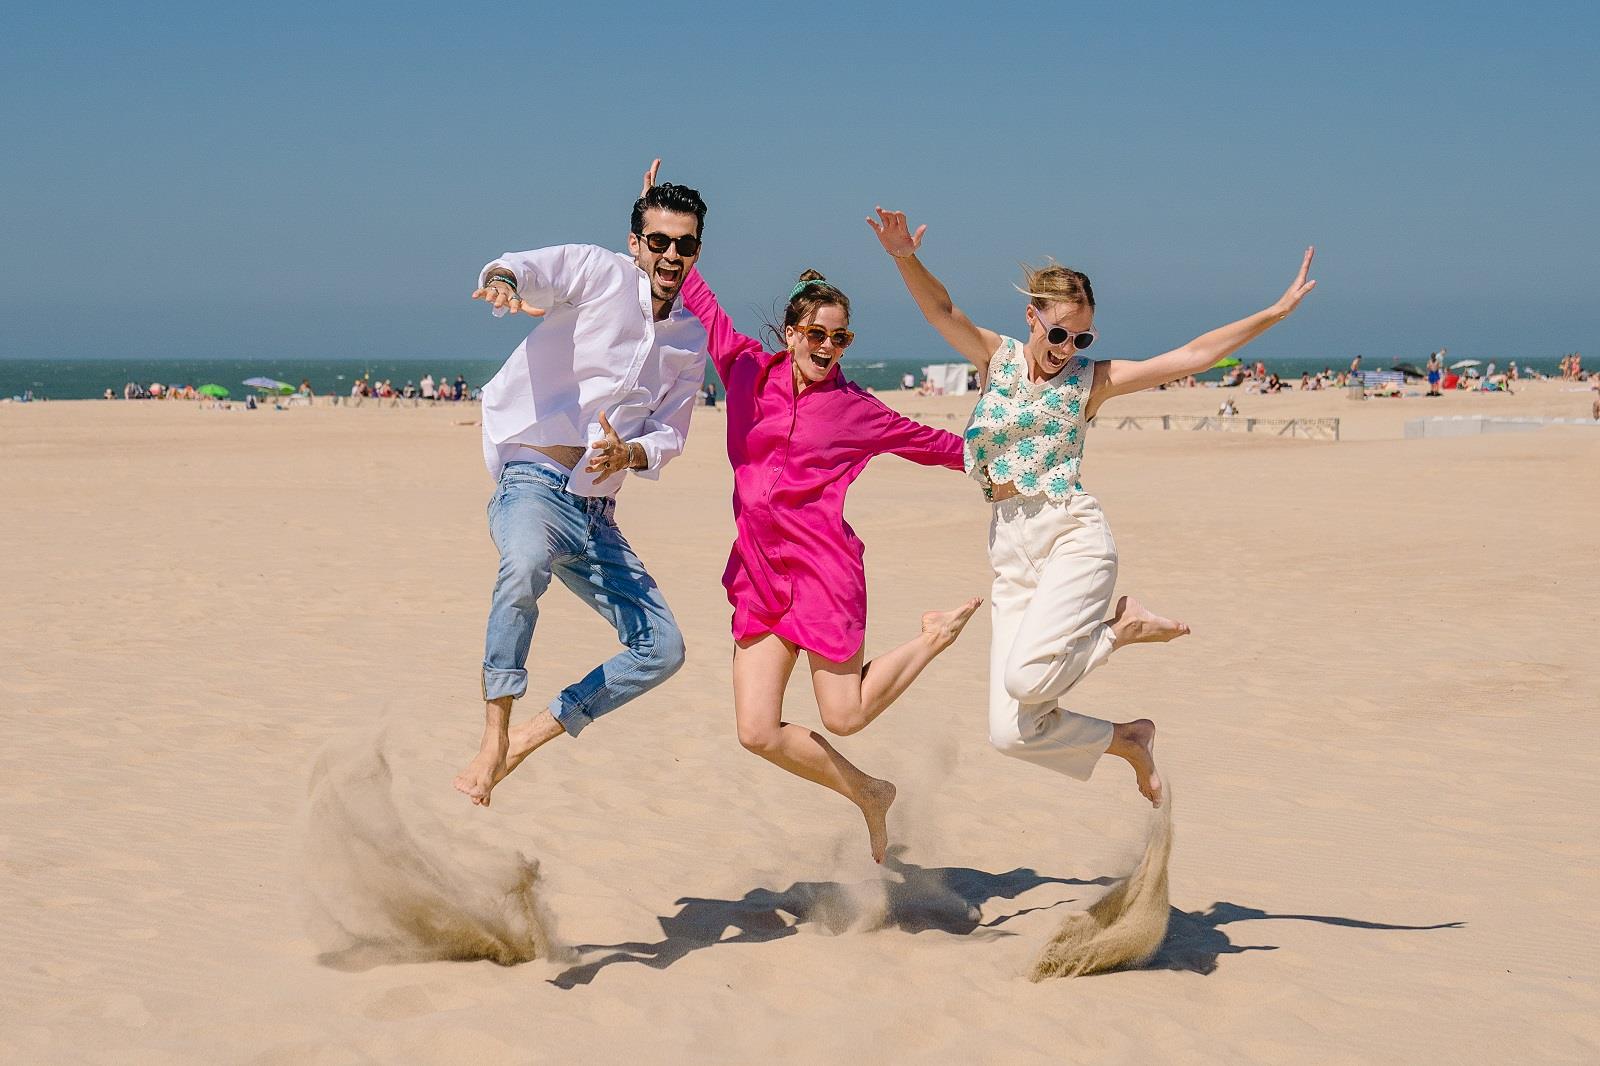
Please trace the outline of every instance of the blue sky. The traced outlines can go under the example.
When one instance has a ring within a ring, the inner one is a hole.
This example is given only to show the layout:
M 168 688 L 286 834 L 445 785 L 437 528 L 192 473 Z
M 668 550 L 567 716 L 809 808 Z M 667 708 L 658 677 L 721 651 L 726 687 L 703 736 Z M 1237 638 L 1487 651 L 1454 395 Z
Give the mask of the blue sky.
M 1299 314 L 1252 349 L 1266 355 L 1412 357 L 1444 344 L 1453 355 L 1546 358 L 1597 347 L 1600 16 L 1587 4 L 1450 5 L 922 4 L 183 4 L 35 6 L 0 20 L 0 357 L 484 356 L 510 349 L 513 328 L 465 299 L 478 266 L 499 251 L 580 240 L 621 247 L 640 172 L 653 154 L 666 156 L 664 178 L 698 186 L 710 205 L 702 270 L 748 332 L 805 267 L 818 267 L 853 296 L 859 358 L 944 356 L 861 219 L 876 202 L 930 225 L 924 258 L 978 322 L 1017 329 L 1016 263 L 1051 255 L 1092 275 L 1104 356 L 1145 357 L 1271 302 L 1289 281 L 1304 245 L 1317 244 L 1319 289 Z

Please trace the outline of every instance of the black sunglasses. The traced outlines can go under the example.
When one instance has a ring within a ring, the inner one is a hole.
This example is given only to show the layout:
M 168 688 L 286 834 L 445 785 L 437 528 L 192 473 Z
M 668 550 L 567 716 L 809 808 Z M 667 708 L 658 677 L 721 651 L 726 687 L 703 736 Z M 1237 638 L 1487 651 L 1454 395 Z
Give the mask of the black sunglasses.
M 1097 334 L 1092 331 L 1074 333 L 1061 326 L 1050 326 L 1047 331 L 1046 337 L 1049 344 L 1053 347 L 1058 347 L 1066 343 L 1070 338 L 1076 351 L 1088 348 L 1096 338 Z
M 678 253 L 687 257 L 696 257 L 701 247 L 701 239 L 690 234 L 673 238 L 658 231 L 646 234 L 637 234 L 652 254 L 662 254 L 675 243 Z

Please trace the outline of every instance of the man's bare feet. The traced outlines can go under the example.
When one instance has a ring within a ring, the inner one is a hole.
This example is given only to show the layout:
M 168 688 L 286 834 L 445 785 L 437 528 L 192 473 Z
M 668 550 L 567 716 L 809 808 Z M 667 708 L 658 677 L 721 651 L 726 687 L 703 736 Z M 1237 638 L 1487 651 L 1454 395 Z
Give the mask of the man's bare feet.
M 1190 633 L 1188 624 L 1153 614 L 1135 599 L 1129 596 L 1122 596 L 1118 601 L 1111 624 L 1117 647 L 1128 644 L 1151 642 L 1166 642 Z
M 1130 722 L 1114 724 L 1114 737 L 1106 752 L 1123 758 L 1133 767 L 1139 791 L 1157 808 L 1161 807 L 1163 796 L 1163 785 L 1154 763 L 1153 750 L 1155 734 L 1155 724 L 1146 718 Z
M 983 603 L 982 597 L 974 597 L 958 608 L 949 611 L 927 612 L 922 616 L 922 635 L 934 646 L 936 653 L 941 652 L 954 643 L 976 610 Z
M 467 796 L 474 804 L 486 807 L 490 806 L 491 790 L 506 775 L 506 742 L 503 737 L 498 744 L 486 741 L 485 745 L 469 764 L 454 780 L 454 787 Z
M 531 753 L 550 739 L 564 731 L 547 712 L 510 728 L 508 735 L 508 751 L 502 770 L 495 779 L 496 785 L 517 768 Z
M 887 813 L 896 797 L 897 789 L 892 783 L 881 779 L 873 779 L 863 790 L 858 802 L 868 826 L 870 847 L 874 861 L 881 864 L 884 860 L 888 843 L 886 823 Z

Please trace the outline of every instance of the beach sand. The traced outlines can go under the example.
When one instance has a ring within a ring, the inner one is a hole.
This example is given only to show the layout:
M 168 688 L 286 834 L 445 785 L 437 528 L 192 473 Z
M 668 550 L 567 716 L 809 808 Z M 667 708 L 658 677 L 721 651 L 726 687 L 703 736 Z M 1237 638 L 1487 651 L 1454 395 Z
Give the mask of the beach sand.
M 1139 860 L 1153 816 L 1116 759 L 1083 785 L 998 755 L 985 743 L 986 612 L 879 723 L 838 745 L 867 770 L 898 782 L 891 863 L 875 868 L 854 809 L 742 751 L 733 732 L 721 571 L 732 532 L 722 413 L 698 410 L 688 450 L 657 483 L 634 480 L 619 502 L 620 523 L 665 590 L 685 631 L 691 660 L 677 678 L 584 733 L 541 750 L 478 810 L 449 786 L 478 743 L 480 643 L 496 559 L 484 526 L 488 483 L 472 407 L 200 411 L 194 404 L 82 402 L 0 406 L 0 723 L 0 1061 L 118 1063 L 800 1062 L 1191 1063 L 1593 1062 L 1600 1058 L 1600 772 L 1596 762 L 1600 427 L 1408 442 L 1404 419 L 1438 413 L 1587 415 L 1592 396 L 1544 382 L 1516 394 L 1350 402 L 1340 392 L 1236 397 L 1248 417 L 1341 417 L 1340 443 L 1237 434 L 1114 430 L 1116 414 L 1215 413 L 1217 389 L 1160 391 L 1114 401 L 1090 436 L 1083 475 L 1117 531 L 1123 589 L 1194 627 L 1188 639 L 1121 652 L 1073 692 L 1072 705 L 1104 718 L 1155 718 L 1162 769 L 1178 796 L 1167 936 L 1153 962 L 1131 972 L 1029 983 L 1033 960 L 1069 914 L 1086 909 Z M 961 476 L 883 458 L 853 488 L 848 515 L 868 547 L 870 654 L 912 634 L 919 614 L 987 591 L 986 507 Z M 542 601 L 525 713 L 610 651 L 610 630 L 558 587 Z M 888 395 L 895 406 L 959 431 L 972 399 Z M 401 961 L 491 943 L 527 963 Z M 816 708 L 797 677 L 789 717 L 815 726 Z

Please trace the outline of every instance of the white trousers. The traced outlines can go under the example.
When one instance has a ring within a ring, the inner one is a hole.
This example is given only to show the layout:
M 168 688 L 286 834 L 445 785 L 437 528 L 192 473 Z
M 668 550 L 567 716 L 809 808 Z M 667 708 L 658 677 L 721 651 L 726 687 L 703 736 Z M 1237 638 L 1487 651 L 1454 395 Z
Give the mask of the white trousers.
M 988 548 L 994 575 L 991 603 L 993 635 L 989 714 L 989 740 L 998 751 L 1085 781 L 1112 740 L 1113 724 L 1062 708 L 1057 701 L 1111 653 L 1115 641 L 1107 619 L 1117 575 L 1117 552 L 1105 517 L 1095 497 L 1079 493 L 1060 503 L 1041 497 L 1013 497 L 993 504 Z

